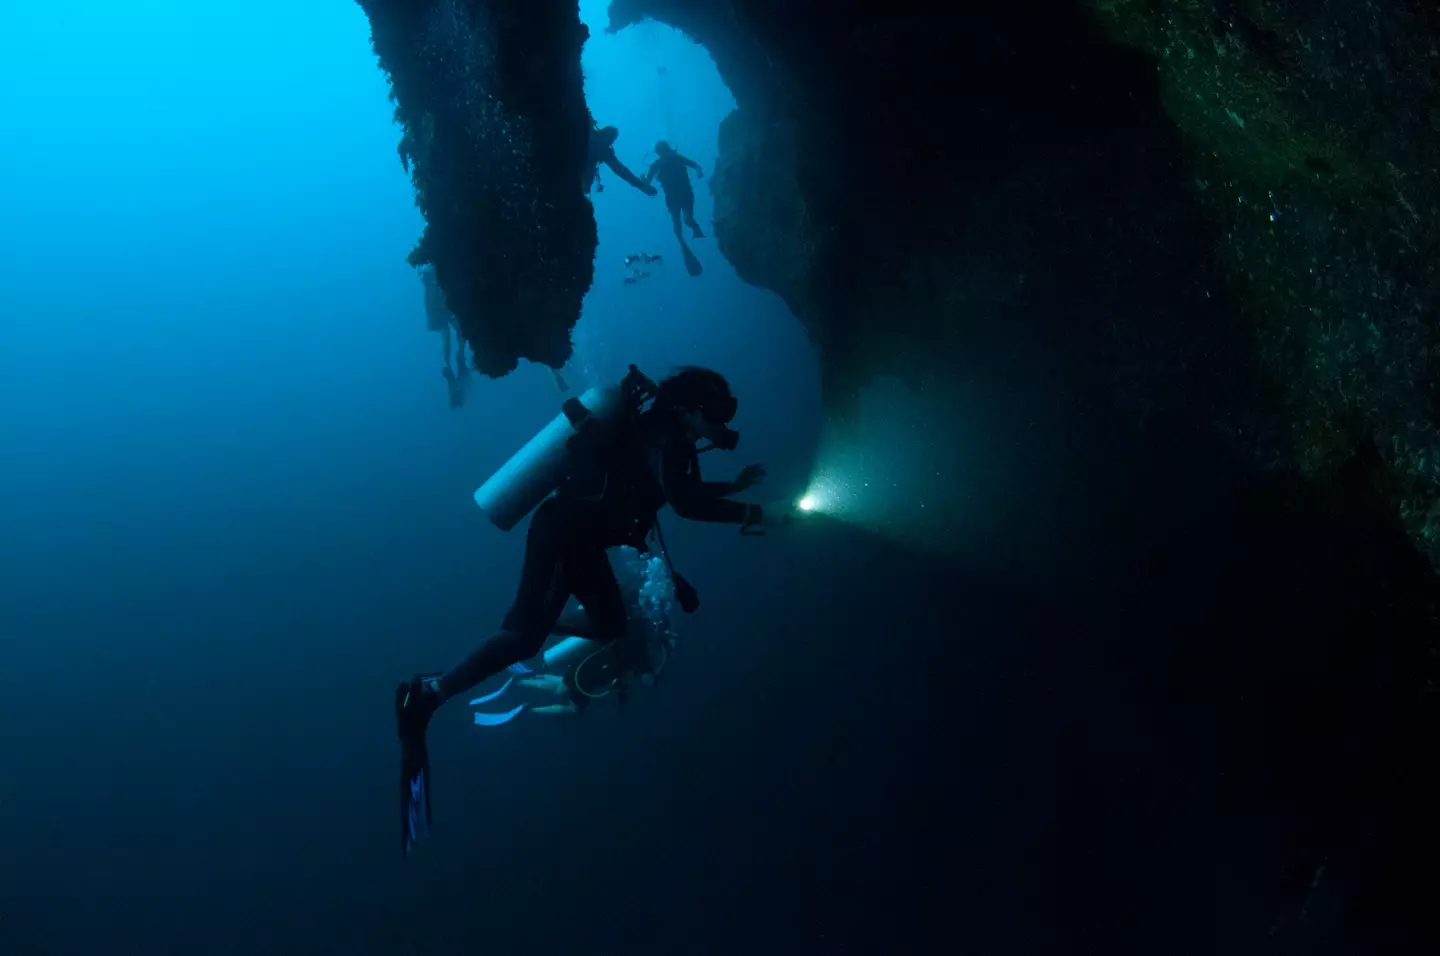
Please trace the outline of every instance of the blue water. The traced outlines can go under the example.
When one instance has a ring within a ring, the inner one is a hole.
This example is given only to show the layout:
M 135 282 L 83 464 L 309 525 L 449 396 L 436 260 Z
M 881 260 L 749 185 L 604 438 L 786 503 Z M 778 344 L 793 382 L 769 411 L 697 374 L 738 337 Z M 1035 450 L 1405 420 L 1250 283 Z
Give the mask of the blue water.
M 30 5 L 0 13 L 0 87 L 8 90 L 0 172 L 0 714 L 7 754 L 0 780 L 0 952 L 11 953 L 336 953 L 597 952 L 699 952 L 784 906 L 754 897 L 758 870 L 753 854 L 805 803 L 749 769 L 758 746 L 774 768 L 792 759 L 763 719 L 741 734 L 730 726 L 743 699 L 778 692 L 797 675 L 766 664 L 765 614 L 813 571 L 781 546 L 669 521 L 671 550 L 702 590 L 706 613 L 686 631 L 694 646 L 667 677 L 663 700 L 641 699 L 622 718 L 600 707 L 583 721 L 481 737 L 458 706 L 434 727 L 437 837 L 407 866 L 397 856 L 392 683 L 418 670 L 445 667 L 497 624 L 516 581 L 522 536 L 494 531 L 469 500 L 474 487 L 556 409 L 560 396 L 547 370 L 527 365 L 500 382 L 477 378 L 464 410 L 447 408 L 437 338 L 425 331 L 420 282 L 404 259 L 423 226 L 394 148 L 399 136 L 358 5 L 149 2 Z M 684 275 L 664 208 L 608 174 L 596 204 L 601 240 L 571 383 L 616 377 L 633 360 L 657 376 L 684 362 L 723 370 L 741 398 L 742 451 L 730 462 L 706 461 L 718 477 L 754 460 L 772 469 L 766 497 L 791 497 L 805 487 L 821 422 L 816 353 L 776 296 L 741 284 L 708 239 L 694 243 L 705 275 Z M 620 126 L 619 155 L 639 172 L 662 137 L 712 171 L 717 125 L 734 105 L 703 49 L 655 24 L 604 37 L 599 0 L 581 5 L 596 37 L 586 51 L 587 93 L 598 121 Z M 624 254 L 661 252 L 668 262 L 640 285 L 622 285 Z M 708 226 L 710 195 L 700 182 L 696 214 Z

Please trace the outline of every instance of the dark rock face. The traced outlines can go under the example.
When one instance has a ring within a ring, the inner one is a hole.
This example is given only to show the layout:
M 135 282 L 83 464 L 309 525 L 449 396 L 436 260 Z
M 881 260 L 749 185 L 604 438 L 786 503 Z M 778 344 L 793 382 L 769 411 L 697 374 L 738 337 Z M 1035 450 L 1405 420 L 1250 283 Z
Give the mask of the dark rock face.
M 1121 378 L 1134 399 L 1144 391 L 1129 380 L 1135 372 L 1179 387 L 1167 369 L 1147 368 L 1145 361 L 1189 365 L 1190 385 L 1213 381 L 1217 369 L 1194 366 L 1197 354 L 1237 367 L 1245 358 L 1214 349 L 1221 282 L 1205 271 L 1211 237 L 1182 181 L 1181 144 L 1164 115 L 1152 63 L 1105 40 L 1081 10 L 1053 5 L 817 4 L 707 3 L 688 0 L 615 0 L 611 28 L 648 16 L 674 24 L 707 46 L 740 105 L 721 131 L 721 155 L 713 182 L 718 242 L 744 278 L 780 292 L 823 349 L 829 407 L 843 413 L 866 378 L 884 372 L 918 383 L 1021 349 L 1033 360 L 1064 340 L 1063 372 L 1090 398 L 1110 402 L 1105 379 Z
M 412 171 L 427 228 L 411 258 L 412 264 L 434 263 L 438 280 L 474 351 L 478 370 L 496 377 L 510 372 L 522 358 L 559 368 L 571 355 L 570 334 L 592 279 L 596 229 L 592 208 L 581 188 L 588 151 L 589 113 L 584 101 L 580 56 L 587 34 L 573 2 L 551 0 L 359 0 L 371 21 L 373 46 L 391 82 L 397 120 L 404 129 L 399 155 Z
M 1440 88 L 1435 55 L 1440 15 L 1418 4 L 1294 5 L 1271 0 L 1156 3 L 1149 0 L 962 5 L 673 0 L 613 0 L 612 30 L 649 16 L 680 28 L 709 48 L 740 106 L 722 129 L 714 190 L 717 241 L 743 278 L 781 293 L 823 350 L 830 409 L 845 414 L 859 385 L 876 373 L 896 374 L 915 385 L 1039 353 L 1076 399 L 1131 423 L 1180 408 L 1201 427 L 1220 431 L 1248 465 L 1324 473 L 1373 440 L 1394 477 L 1392 505 L 1432 562 L 1440 558 L 1440 328 L 1435 303 L 1440 297 Z
M 1436 800 L 1437 761 L 1424 742 L 1437 732 L 1435 559 L 1440 556 L 1440 406 L 1434 362 L 1440 354 L 1439 91 L 1435 11 L 1414 4 L 1287 5 L 1271 0 L 1097 0 L 1092 4 L 767 3 L 760 0 L 612 0 L 611 30 L 651 17 L 681 29 L 709 49 L 739 105 L 723 126 L 713 187 L 717 241 L 744 280 L 775 290 L 806 325 L 823 355 L 827 407 L 844 418 L 867 378 L 890 373 L 935 396 L 947 382 L 982 380 L 1026 410 L 1063 406 L 1079 440 L 1055 428 L 1051 443 L 1077 445 L 1059 461 L 1102 463 L 1072 494 L 1081 509 L 1101 498 L 1107 473 L 1143 515 L 1144 567 L 1073 618 L 1097 625 L 1065 671 L 1136 688 L 1168 751 L 1114 800 L 1154 825 L 1138 843 L 1173 840 L 1149 862 L 1160 885 L 1189 896 L 1116 884 L 1193 931 L 1175 952 L 1426 952 L 1435 941 L 1421 900 L 1440 833 L 1414 811 Z
M 1390 504 L 1432 563 L 1440 559 L 1440 398 L 1436 362 L 1440 338 L 1435 302 L 1440 298 L 1440 174 L 1435 157 L 1440 156 L 1440 16 L 1433 4 L 1298 4 L 1269 0 L 1209 0 L 1181 5 L 1107 0 L 1096 3 L 1097 16 L 1109 34 L 1153 58 L 1167 117 L 1186 138 L 1187 185 L 1217 234 L 1210 257 L 1223 277 L 1269 389 L 1284 461 L 1311 475 L 1334 469 L 1360 444 L 1376 444 L 1390 477 Z

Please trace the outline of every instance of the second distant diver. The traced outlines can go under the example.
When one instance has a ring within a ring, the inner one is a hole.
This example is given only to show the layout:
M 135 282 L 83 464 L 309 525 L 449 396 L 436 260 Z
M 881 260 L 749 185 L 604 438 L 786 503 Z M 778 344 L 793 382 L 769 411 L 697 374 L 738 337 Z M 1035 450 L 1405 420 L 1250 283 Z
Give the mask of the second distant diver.
M 699 178 L 703 178 L 703 171 L 699 164 L 675 151 L 666 141 L 656 142 L 655 149 L 658 157 L 651 166 L 644 179 L 647 184 L 658 178 L 665 195 L 666 204 L 671 216 L 676 237 L 685 247 L 685 241 L 682 231 L 682 222 L 691 229 L 695 239 L 702 239 L 704 235 L 694 217 L 694 195 L 688 172 L 693 169 Z
M 617 412 L 607 417 L 567 404 L 566 413 L 576 431 L 563 445 L 571 465 L 531 516 L 517 595 L 498 632 L 444 674 L 418 675 L 396 687 L 395 710 L 401 753 L 400 797 L 403 852 L 428 833 L 430 794 L 426 731 L 433 715 L 444 703 L 513 665 L 535 658 L 555 629 L 571 596 L 583 606 L 590 627 L 587 637 L 604 645 L 623 639 L 627 630 L 626 602 L 606 551 L 625 545 L 650 553 L 659 511 L 667 502 L 680 517 L 749 528 L 782 526 L 800 515 L 792 503 L 764 507 L 729 500 L 763 479 L 763 470 L 756 465 L 731 482 L 704 481 L 700 473 L 697 442 L 728 450 L 737 446 L 739 435 L 729 427 L 738 405 L 724 377 L 708 369 L 689 367 L 656 385 L 633 368 L 615 394 Z M 524 483 L 527 465 L 506 465 L 477 495 L 496 483 L 498 498 Z M 528 497 L 508 514 L 501 527 L 512 527 L 523 515 Z M 518 456 L 543 468 L 551 456 L 523 451 Z M 692 597 L 687 611 L 699 603 Z
M 457 409 L 464 405 L 469 381 L 469 368 L 465 356 L 465 339 L 457 318 L 448 307 L 432 265 L 427 264 L 419 269 L 424 287 L 424 304 L 428 330 L 440 334 L 442 349 L 442 375 L 447 384 L 450 408 Z M 454 344 L 453 366 L 451 355 L 452 337 Z
M 584 191 L 588 195 L 593 187 L 596 191 L 603 192 L 604 186 L 599 177 L 599 166 L 602 162 L 623 180 L 647 195 L 652 196 L 656 195 L 656 189 L 646 180 L 640 179 L 618 159 L 614 150 L 614 145 L 619 135 L 618 128 L 611 126 L 600 128 L 593 128 L 590 134 L 587 172 L 584 183 Z

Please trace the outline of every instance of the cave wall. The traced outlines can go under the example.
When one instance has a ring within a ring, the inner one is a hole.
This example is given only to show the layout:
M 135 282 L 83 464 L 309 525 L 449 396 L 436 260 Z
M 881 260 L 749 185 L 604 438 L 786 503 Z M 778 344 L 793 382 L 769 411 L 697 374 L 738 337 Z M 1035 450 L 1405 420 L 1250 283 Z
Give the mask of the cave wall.
M 821 349 L 827 409 L 843 422 L 871 377 L 892 374 L 941 401 L 948 383 L 975 380 L 1037 422 L 1059 407 L 1042 442 L 1071 445 L 1056 457 L 1077 510 L 1093 508 L 1113 481 L 1130 511 L 1143 509 L 1144 562 L 1095 598 L 1106 637 L 1076 650 L 1072 674 L 1120 669 L 1182 727 L 1168 742 L 1192 750 L 1176 772 L 1206 782 L 1196 820 L 1214 828 L 1214 898 L 1197 902 L 1197 952 L 1431 952 L 1437 942 L 1423 899 L 1440 833 L 1415 810 L 1436 800 L 1437 594 L 1433 567 L 1440 557 L 1439 298 L 1440 66 L 1435 8 L 1411 4 L 1291 5 L 1265 0 L 1102 0 L 1081 4 L 924 5 L 712 0 L 612 0 L 611 30 L 651 17 L 679 28 L 708 48 L 739 106 L 721 127 L 713 188 L 717 241 L 742 278 L 781 294 Z M 1076 558 L 1071 527 L 1053 546 Z
M 1153 59 L 1167 116 L 1185 138 L 1187 182 L 1216 235 L 1210 257 L 1223 275 L 1266 381 L 1281 433 L 1277 460 L 1315 476 L 1342 464 L 1361 445 L 1375 444 L 1387 468 L 1391 504 L 1431 563 L 1440 562 L 1440 336 L 1440 163 L 1440 10 L 1430 3 L 1295 4 L 1274 0 L 1206 0 L 1189 4 L 1155 4 L 1132 0 L 1095 0 L 1096 19 L 1110 35 Z
M 427 227 L 410 259 L 413 265 L 433 263 L 439 283 L 474 352 L 476 368 L 494 377 L 510 372 L 522 358 L 560 368 L 571 356 L 571 333 L 592 279 L 597 232 L 592 208 L 581 187 L 588 154 L 589 113 L 584 101 L 580 54 L 588 33 L 572 0 L 358 0 L 371 22 L 373 48 L 390 80 L 397 121 L 403 129 L 399 158 L 411 172 Z
M 971 373 L 995 374 L 995 350 L 1068 380 L 1079 400 L 1110 408 L 1119 388 L 1139 415 L 1188 388 L 1213 407 L 1208 393 L 1244 380 L 1247 354 L 1216 345 L 1231 331 L 1217 314 L 1222 284 L 1208 273 L 1208 236 L 1179 172 L 1182 146 L 1164 113 L 1152 63 L 1102 37 L 1083 9 L 1015 4 L 938 8 L 934 5 L 708 3 L 692 0 L 614 0 L 611 30 L 648 16 L 673 24 L 709 48 L 739 107 L 720 130 L 720 153 L 712 183 L 717 241 L 742 278 L 779 292 L 822 350 L 828 408 L 843 418 L 867 379 L 892 373 L 914 384 Z M 1055 356 L 1049 342 L 1064 337 L 1068 354 Z
M 765 3 L 754 0 L 613 0 L 611 30 L 648 17 L 672 24 L 708 47 L 740 106 L 722 127 L 714 191 L 717 241 L 743 279 L 777 291 L 809 329 L 824 357 L 828 407 L 843 419 L 865 380 L 892 373 L 915 385 L 1034 360 L 1094 412 L 1134 422 L 1178 412 L 1217 435 L 1250 468 L 1296 468 L 1315 476 L 1341 465 L 1361 444 L 1377 444 L 1391 476 L 1392 505 L 1432 561 L 1440 560 L 1440 342 L 1440 173 L 1440 67 L 1436 58 L 1440 13 L 1415 4 L 1294 5 L 1272 0 L 1208 0 L 1179 4 L 1132 0 L 968 5 Z

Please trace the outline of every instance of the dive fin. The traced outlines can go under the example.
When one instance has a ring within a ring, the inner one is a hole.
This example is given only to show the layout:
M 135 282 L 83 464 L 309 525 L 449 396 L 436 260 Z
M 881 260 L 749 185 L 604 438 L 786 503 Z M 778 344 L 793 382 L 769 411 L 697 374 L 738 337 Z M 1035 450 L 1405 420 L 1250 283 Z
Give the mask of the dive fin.
M 429 835 L 431 814 L 428 749 L 426 743 L 426 729 L 437 705 L 438 692 L 426 686 L 424 679 L 417 677 L 410 682 L 398 684 L 396 691 L 396 712 L 398 736 L 401 744 L 400 815 L 402 842 L 402 855 L 407 857 L 415 844 Z
M 508 678 L 498 690 L 474 699 L 469 702 L 471 706 L 487 703 L 496 699 L 504 694 L 513 683 L 514 678 Z
M 693 277 L 701 275 L 703 271 L 702 265 L 699 260 L 687 246 L 682 247 L 686 269 L 689 275 Z
M 474 725 L 492 727 L 504 725 L 512 720 L 526 709 L 526 705 L 522 704 L 507 712 L 498 714 L 481 712 L 474 712 Z

